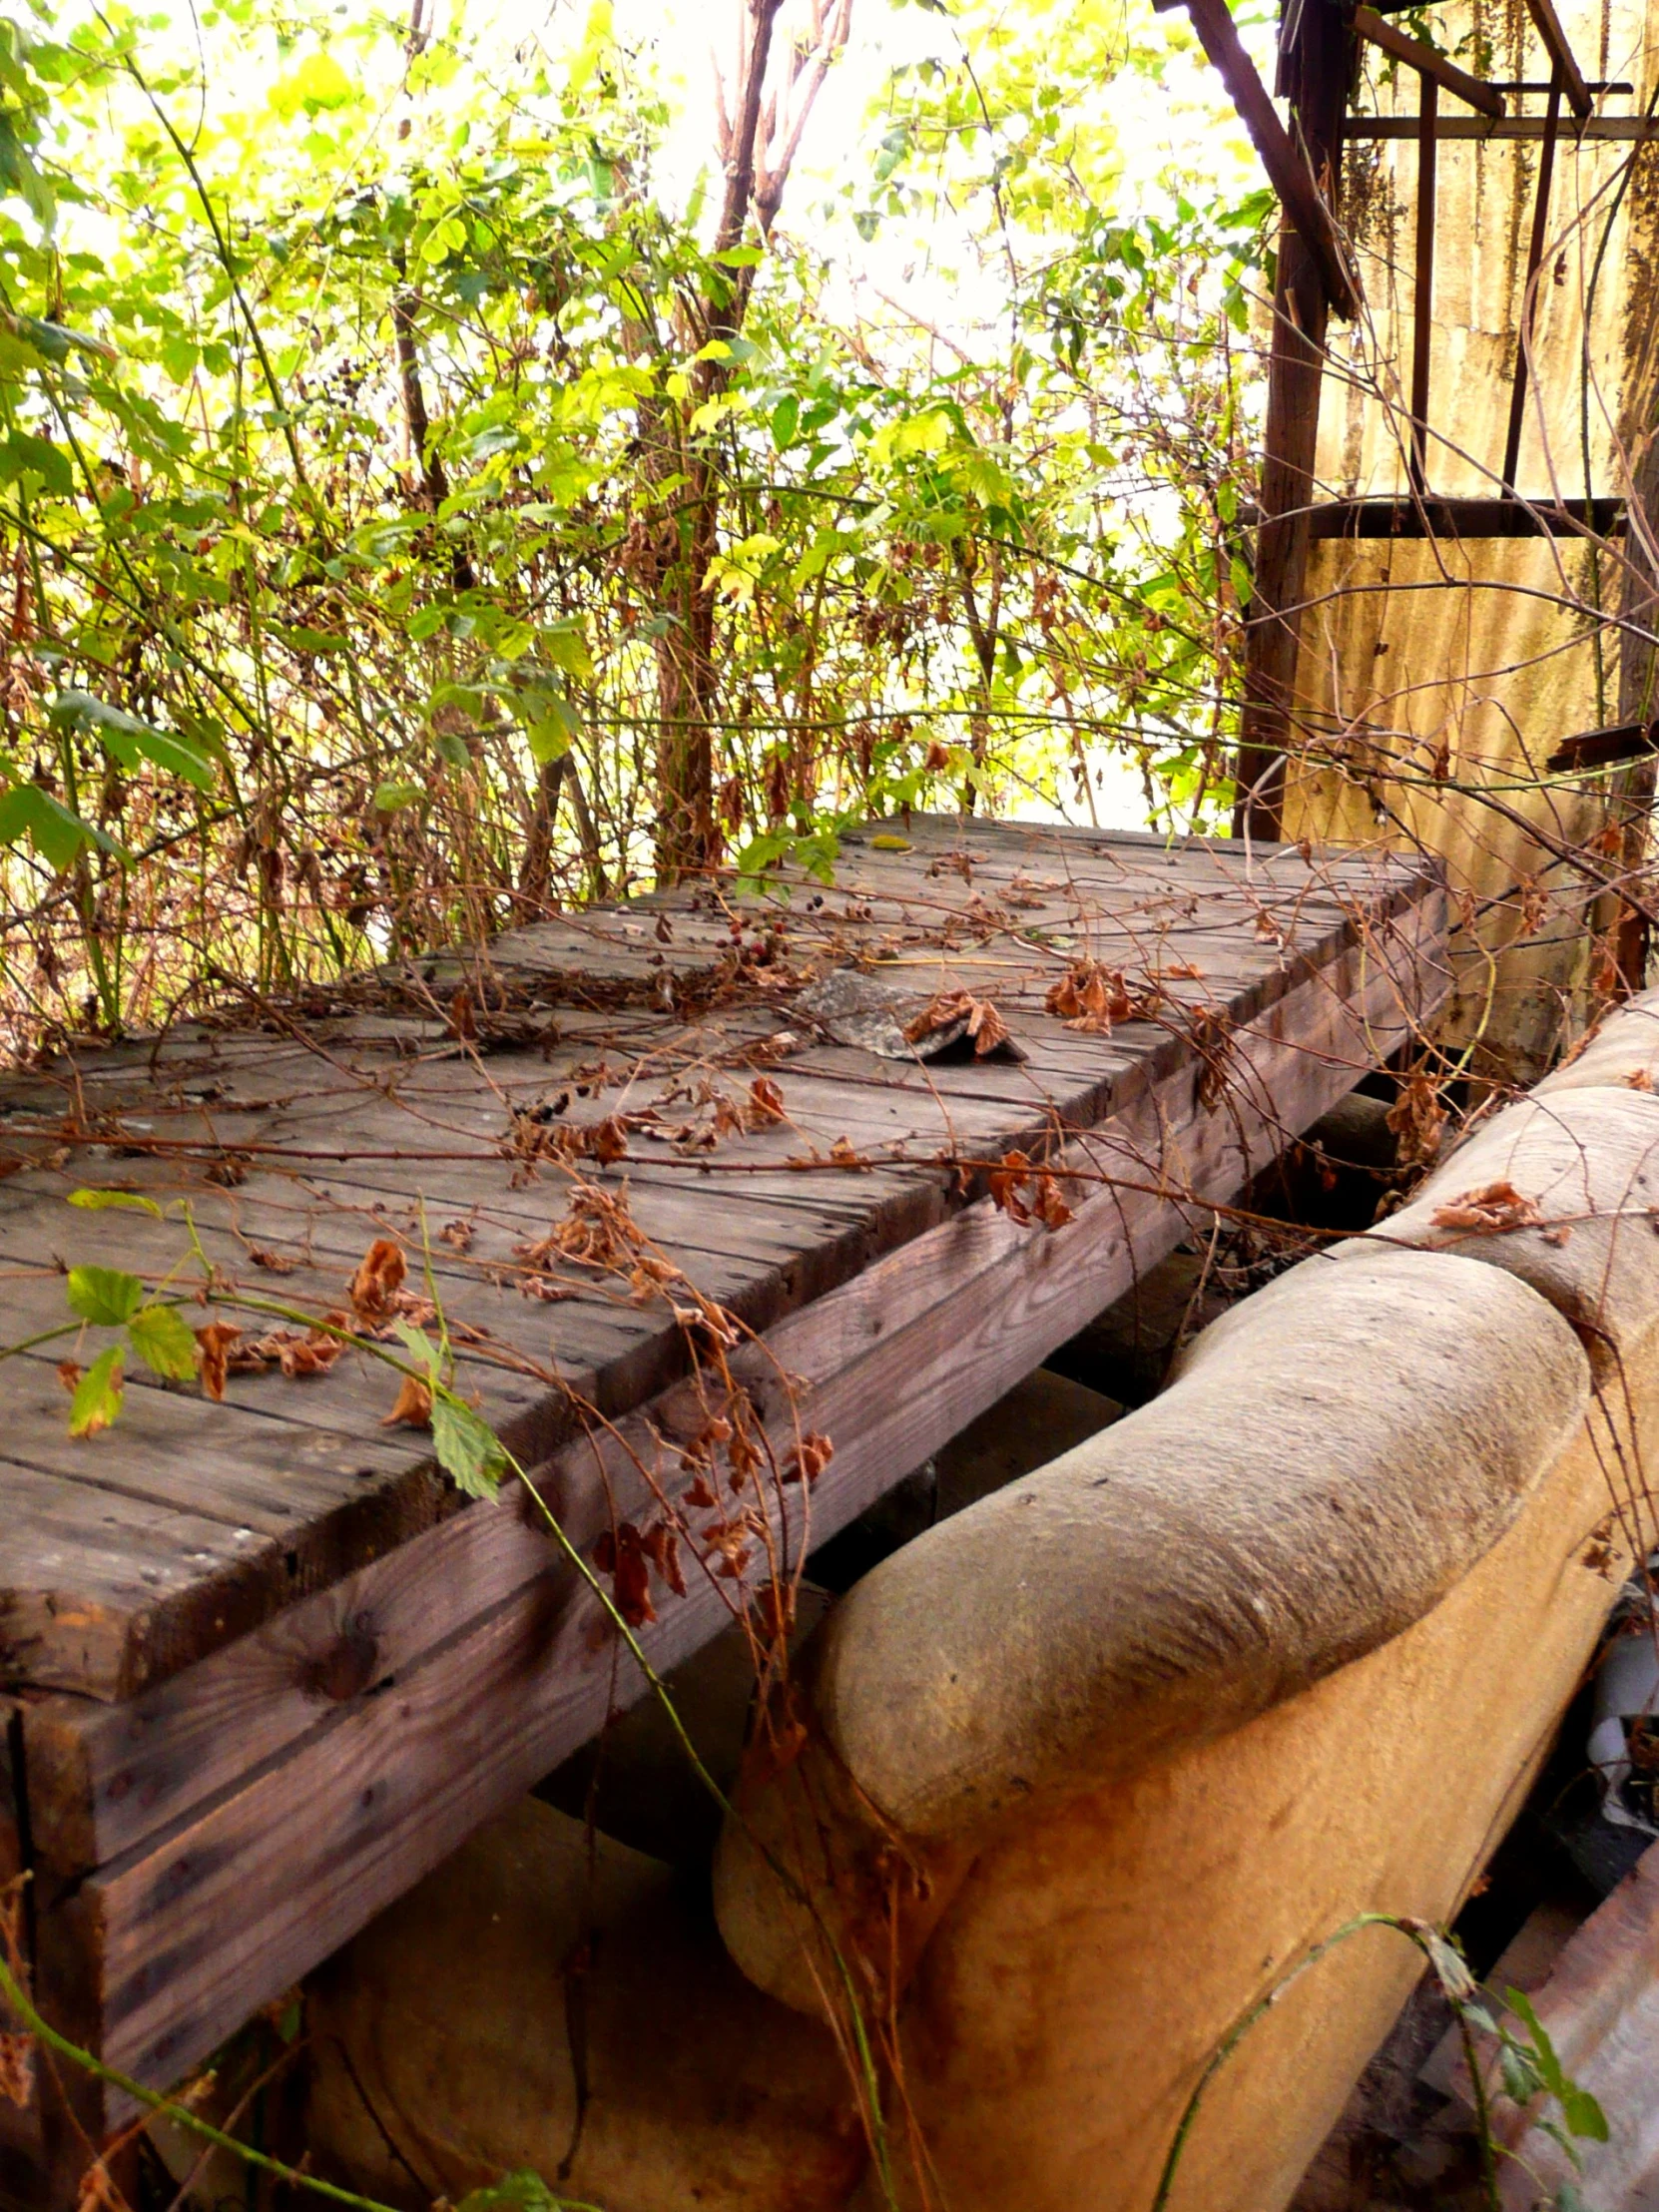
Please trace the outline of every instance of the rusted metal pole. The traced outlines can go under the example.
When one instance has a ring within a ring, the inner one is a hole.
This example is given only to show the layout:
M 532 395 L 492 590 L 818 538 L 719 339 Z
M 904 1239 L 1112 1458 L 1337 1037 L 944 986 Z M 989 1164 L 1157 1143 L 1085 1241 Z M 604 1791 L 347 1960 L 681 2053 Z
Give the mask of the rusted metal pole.
M 1535 315 L 1536 283 L 1547 236 L 1549 204 L 1563 84 L 1560 70 L 1552 73 L 1541 146 L 1521 317 L 1517 335 L 1517 354 L 1501 476 L 1502 496 L 1515 498 L 1519 445 L 1523 425 L 1528 368 L 1528 345 Z
M 1345 318 L 1357 313 L 1361 298 L 1345 248 L 1315 178 L 1280 120 L 1267 90 L 1245 50 L 1225 0 L 1186 0 L 1189 17 L 1209 59 L 1219 72 L 1247 129 L 1286 215 L 1312 257 L 1324 286 L 1329 307 Z
M 1550 58 L 1553 75 L 1560 74 L 1568 103 L 1579 118 L 1589 117 L 1592 110 L 1592 97 L 1569 46 L 1551 0 L 1525 0 L 1527 10 Z
M 1426 445 L 1431 363 L 1433 268 L 1437 169 L 1436 163 L 1437 81 L 1429 75 L 1419 79 L 1417 190 L 1413 307 L 1410 454 L 1410 478 L 1419 497 L 1427 493 Z
M 1373 9 L 1362 4 L 1354 10 L 1354 28 L 1357 34 L 1416 71 L 1421 77 L 1430 78 L 1466 104 L 1491 117 L 1500 119 L 1506 112 L 1503 97 L 1496 88 L 1460 69 L 1435 49 L 1398 31 Z
M 1245 637 L 1245 691 L 1236 774 L 1235 833 L 1276 839 L 1282 830 L 1286 747 L 1291 724 L 1315 482 L 1314 476 L 1329 297 L 1309 247 L 1289 223 L 1281 230 L 1253 588 Z M 1333 205 L 1338 197 L 1344 117 L 1354 41 L 1339 8 L 1320 5 L 1304 9 L 1294 52 L 1284 52 L 1293 112 L 1316 177 L 1327 179 Z

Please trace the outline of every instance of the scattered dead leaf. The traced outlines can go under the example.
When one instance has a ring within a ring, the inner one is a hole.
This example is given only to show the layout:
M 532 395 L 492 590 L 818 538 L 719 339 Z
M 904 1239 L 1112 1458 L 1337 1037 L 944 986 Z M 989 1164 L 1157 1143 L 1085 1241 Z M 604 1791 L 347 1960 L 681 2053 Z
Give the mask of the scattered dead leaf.
M 1090 958 L 1074 962 L 1065 975 L 1051 986 L 1045 997 L 1046 1011 L 1061 1018 L 1068 1028 L 1087 1034 L 1109 1035 L 1116 1021 L 1153 1018 L 1164 1004 L 1164 995 L 1154 983 L 1133 988 L 1122 973 Z
M 810 1487 L 833 1458 L 833 1445 L 829 1436 L 817 1431 L 803 1436 L 798 1449 L 789 1456 L 782 1470 L 782 1479 L 787 1483 L 804 1483 Z
M 1493 1235 L 1543 1225 L 1545 1219 L 1534 1202 L 1522 1195 L 1505 1179 L 1466 1193 L 1437 1207 L 1431 1217 L 1431 1226 Z
M 240 1342 L 243 1332 L 239 1327 L 221 1322 L 213 1322 L 195 1332 L 201 1381 L 204 1393 L 215 1402 L 223 1401 L 231 1349 Z
M 381 1426 L 406 1425 L 416 1428 L 429 1428 L 431 1424 L 432 1396 L 429 1384 L 420 1378 L 405 1374 L 400 1380 L 399 1392 L 392 1408 L 381 1420 Z
M 0 2032 L 0 2098 L 19 2108 L 27 2108 L 33 2100 L 33 2038 L 25 2032 Z
M 325 1317 L 328 1327 L 305 1330 L 279 1329 L 227 1351 L 227 1372 L 233 1374 L 259 1374 L 276 1365 L 290 1380 L 328 1373 L 345 1348 L 342 1339 L 330 1331 L 351 1327 L 351 1317 L 339 1312 Z
M 406 1262 L 401 1248 L 393 1240 L 382 1238 L 374 1241 L 359 1264 L 349 1286 L 350 1303 L 359 1320 L 371 1325 L 383 1324 L 396 1310 L 395 1301 L 406 1275 Z
M 252 1245 L 249 1249 L 249 1257 L 252 1264 L 266 1271 L 281 1275 L 292 1273 L 304 1265 L 303 1260 L 297 1257 L 282 1256 L 270 1248 Z
M 1384 1116 L 1386 1127 L 1396 1138 L 1398 1164 L 1405 1169 L 1431 1162 L 1438 1150 L 1447 1115 L 1436 1086 L 1425 1074 L 1417 1073 L 1409 1078 Z
M 593 1563 L 597 1573 L 611 1577 L 613 1601 L 620 1616 L 629 1627 L 636 1628 L 656 1620 L 657 1616 L 650 1594 L 649 1560 L 641 1531 L 631 1521 L 619 1521 L 613 1531 L 604 1531 L 594 1546 Z
M 473 1223 L 468 1220 L 458 1218 L 443 1225 L 439 1232 L 439 1241 L 458 1253 L 464 1254 L 469 1251 L 474 1239 L 475 1231 Z
M 1058 1180 L 1050 1170 L 1032 1162 L 1022 1150 L 1010 1149 L 987 1175 L 988 1193 L 996 1207 L 1022 1226 L 1037 1221 L 1052 1232 L 1073 1218 L 1073 1211 L 1064 1198 Z
M 676 1595 L 683 1597 L 687 1594 L 687 1586 L 680 1560 L 679 1539 L 676 1530 L 666 1521 L 658 1520 L 641 1532 L 642 1547 L 661 1578 Z
M 965 1021 L 965 1032 L 972 1042 L 976 1058 L 998 1051 L 1016 1051 L 1006 1020 L 993 1003 L 963 991 L 938 994 L 902 1028 L 905 1041 L 915 1045 L 940 1030 Z

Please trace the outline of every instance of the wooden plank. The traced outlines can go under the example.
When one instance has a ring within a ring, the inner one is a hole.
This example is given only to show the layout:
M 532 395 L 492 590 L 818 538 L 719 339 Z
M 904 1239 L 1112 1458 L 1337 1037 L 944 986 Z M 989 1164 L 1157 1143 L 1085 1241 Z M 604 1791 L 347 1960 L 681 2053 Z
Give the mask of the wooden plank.
M 1502 117 L 1506 111 L 1503 96 L 1492 86 L 1464 71 L 1431 46 L 1402 33 L 1371 7 L 1360 5 L 1354 11 L 1354 28 L 1357 34 L 1482 113 L 1490 117 Z
M 219 1793 L 190 1806 L 192 1760 L 167 1751 L 168 1722 L 139 1745 L 120 1737 L 116 1717 L 93 1716 L 80 1751 L 93 1824 L 36 1839 L 49 1870 L 80 1855 L 70 1897 L 43 1918 L 43 1976 L 92 1952 L 105 1982 L 104 2052 L 153 2081 L 177 2075 L 261 2000 L 327 1951 L 600 1723 L 612 1694 L 612 1665 L 591 1598 L 556 1570 L 514 1593 L 471 1579 L 476 1618 L 375 1694 L 357 1694 L 295 1740 L 282 1731 L 305 1722 L 288 1677 L 269 1693 L 270 1651 L 220 1655 L 220 1730 L 267 1759 L 239 1788 L 208 1772 Z M 1337 1097 L 1443 990 L 1417 958 L 1416 931 L 1435 944 L 1443 912 L 1417 911 L 1389 944 L 1350 950 L 1339 974 L 1314 976 L 1234 1042 L 1238 1076 L 1229 1108 L 1189 1121 L 1194 1070 L 1179 1068 L 1112 1137 L 1090 1140 L 1096 1164 L 1119 1175 L 1055 1234 L 1022 1228 L 981 1202 L 785 1323 L 739 1365 L 782 1449 L 794 1427 L 780 1373 L 802 1378 L 801 1419 L 833 1435 L 836 1455 L 813 1494 L 810 1538 L 798 1489 L 768 1502 L 792 1549 L 828 1534 L 978 1412 L 1163 1252 L 1182 1231 L 1171 1190 L 1220 1197 Z M 360 1576 L 352 1601 L 372 1611 L 376 1644 L 445 1580 L 451 1547 L 474 1538 L 455 1522 Z M 668 1666 L 729 1619 L 730 1588 L 693 1570 L 686 1599 L 668 1602 L 645 1638 L 656 1663 Z M 575 1456 L 555 1468 L 571 1533 L 604 1521 L 603 1492 Z M 63 1771 L 74 1712 L 60 1700 L 40 1722 L 41 1771 Z M 146 1841 L 130 1808 L 133 1786 L 112 1803 L 108 1787 L 138 1761 L 151 1797 L 141 1817 L 172 1822 Z M 510 1528 L 494 1531 L 510 1579 L 534 1560 Z M 670 1438 L 695 1408 L 684 1398 L 652 1410 Z M 86 1873 L 84 1856 L 127 1838 L 126 1856 Z M 625 1442 L 659 1452 L 644 1419 L 621 1424 Z M 305 1632 L 338 1631 L 338 1620 L 312 1601 Z M 627 1479 L 628 1453 L 611 1444 L 612 1475 Z
M 33 1905 L 26 1879 L 31 1871 L 20 1710 L 12 1701 L 0 1701 L 0 1884 L 6 1889 L 6 1910 L 17 1914 L 24 1973 L 33 1977 Z M 0 2101 L 0 2190 L 18 2207 L 45 2203 L 46 2151 L 41 2112 L 38 2052 L 31 2048 L 21 2062 L 29 2094 L 22 2106 L 7 2098 Z M 22 2025 L 0 2013 L 0 2026 L 14 2030 Z
M 6 1501 L 5 1582 L 0 1588 L 0 1647 L 9 1677 L 44 1685 L 93 1685 L 103 1696 L 122 1696 L 141 1686 L 153 1670 L 173 1671 L 198 1650 L 243 1634 L 293 1594 L 282 1545 L 254 1531 L 90 1485 L 69 1484 L 14 1461 L 0 1461 Z

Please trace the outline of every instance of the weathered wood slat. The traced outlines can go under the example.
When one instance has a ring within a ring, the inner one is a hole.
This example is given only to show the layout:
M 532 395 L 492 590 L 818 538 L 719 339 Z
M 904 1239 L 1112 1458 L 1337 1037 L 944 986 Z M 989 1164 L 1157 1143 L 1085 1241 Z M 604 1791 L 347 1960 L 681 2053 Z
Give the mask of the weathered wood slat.
M 611 1654 L 594 1639 L 595 1604 L 560 1567 L 536 1576 L 542 1541 L 507 1512 L 472 1509 L 231 1650 L 126 1713 L 77 1714 L 71 1700 L 48 1701 L 28 1715 L 30 1770 L 41 1777 L 39 1849 L 47 1894 L 55 1877 L 74 1888 L 42 1911 L 43 1987 L 63 1955 L 76 1973 L 97 1957 L 105 2054 L 155 2080 L 180 2072 L 267 1993 L 282 1986 L 600 1723 L 611 1694 Z M 1020 1228 L 982 1201 L 780 1324 L 761 1353 L 739 1356 L 784 1444 L 791 1415 L 776 1382 L 780 1370 L 804 1379 L 800 1419 L 834 1436 L 837 1454 L 813 1495 L 813 1538 L 827 1534 L 978 1412 L 1169 1246 L 1183 1225 L 1173 1194 L 1222 1199 L 1398 1040 L 1438 987 L 1403 930 L 1386 956 L 1358 947 L 1278 1001 L 1234 1041 L 1231 1104 L 1194 1117 L 1191 1067 L 1175 1068 L 1118 1127 L 1085 1148 L 1125 1182 L 1085 1201 L 1058 1233 Z M 728 1618 L 720 1586 L 699 1574 L 644 1635 L 657 1663 L 669 1666 Z M 591 1541 L 607 1510 L 585 1447 L 571 1447 L 549 1472 L 571 1534 Z M 319 1720 L 314 1685 L 333 1652 L 346 1685 L 353 1665 L 394 1671 L 378 1694 L 355 1694 Z M 784 1491 L 794 1546 L 804 1541 L 801 1491 Z M 342 1630 L 376 1646 L 372 1659 L 337 1654 Z M 1418 910 L 1425 941 L 1437 944 L 1444 917 Z M 232 1774 L 225 1742 L 241 1745 L 253 1771 Z M 416 1642 L 423 1608 L 442 1649 Z M 638 1447 L 651 1433 L 638 1415 L 622 1429 Z M 458 1624 L 455 1588 L 477 1608 Z M 302 1833 L 284 1816 L 302 1801 Z M 655 1409 L 672 1435 L 675 1406 Z
M 1039 1009 L 1052 968 L 1009 947 L 985 968 L 938 972 L 993 977 L 1031 1053 L 1025 1066 L 910 1067 L 819 1046 L 774 1069 L 792 1124 L 750 1134 L 730 1157 L 677 1159 L 636 1137 L 628 1160 L 599 1182 L 629 1186 L 674 1261 L 750 1326 L 765 1329 L 947 1211 L 948 1162 L 995 1160 L 1012 1144 L 1034 1151 L 1129 1105 L 1193 1051 L 1178 1003 L 1166 1024 L 1130 1022 L 1109 1041 L 1072 1035 Z M 515 1051 L 492 1061 L 487 1087 L 466 1061 L 391 1063 L 396 1095 L 288 1042 L 276 1070 L 287 1090 L 265 1088 L 273 1067 L 234 1038 L 222 1058 L 262 1095 L 252 1111 L 226 1082 L 192 1105 L 189 1058 L 172 1068 L 183 1107 L 156 1106 L 149 1127 L 199 1122 L 208 1141 L 233 1145 L 254 1129 L 298 1151 L 332 1151 L 339 1170 L 288 1182 L 268 1152 L 242 1189 L 196 1196 L 204 1243 L 219 1266 L 248 1277 L 242 1241 L 276 1235 L 289 1205 L 312 1267 L 254 1286 L 312 1312 L 337 1306 L 362 1245 L 387 1222 L 377 1202 L 420 1204 L 436 1180 L 457 1207 L 486 1200 L 481 1258 L 509 1263 L 518 1225 L 547 1224 L 566 1201 L 563 1186 L 511 1192 L 496 1151 L 512 1096 L 558 1081 L 560 1057 Z M 133 1378 L 126 1451 L 69 1442 L 44 1369 L 58 1356 L 50 1347 L 18 1373 L 28 1398 L 11 1441 L 12 1455 L 63 1481 L 90 1513 L 108 1492 L 246 1525 L 289 1554 L 292 1589 L 268 1581 L 274 1604 L 424 1528 L 444 1510 L 443 1493 L 411 1439 L 377 1430 L 394 1389 L 389 1377 L 352 1355 L 312 1383 L 233 1380 L 226 1419 Z M 530 1303 L 439 1248 L 433 1258 L 443 1303 L 535 1363 L 556 1357 L 569 1387 L 608 1413 L 623 1411 L 683 1372 L 686 1347 L 670 1313 L 620 1302 L 601 1287 L 551 1308 Z M 1417 912 L 1421 881 L 1410 867 L 1349 869 L 1353 898 L 1331 897 L 1299 859 L 1278 909 L 1294 950 L 1238 931 L 1209 976 L 1171 984 L 1171 995 L 1238 1023 L 1258 1014 L 1351 941 L 1388 933 L 1391 914 Z M 159 1274 L 178 1257 L 180 1232 L 127 1213 L 87 1217 L 39 1206 L 52 1179 L 27 1174 L 0 1188 L 0 1261 L 90 1257 Z M 563 1393 L 463 1350 L 462 1377 L 515 1448 L 536 1457 L 573 1429 Z M 1144 843 L 1127 862 L 1097 839 L 1073 844 L 1066 865 L 1105 881 L 1115 873 L 1192 884 L 1191 853 Z M 166 1593 L 138 1611 L 146 1654 L 125 1672 L 105 1664 L 83 1686 L 102 1696 L 126 1694 L 188 1648 L 165 1627 Z M 411 1113 L 497 1164 L 481 1182 L 465 1164 L 362 1158 L 408 1140 Z M 856 1176 L 826 1166 L 801 1183 L 788 1164 L 841 1136 L 867 1157 L 891 1147 L 910 1164 Z M 656 1078 L 578 1102 L 570 1118 L 591 1120 L 665 1095 Z M 56 1316 L 54 1284 L 40 1280 L 12 1292 L 13 1323 L 33 1327 Z M 104 1066 L 106 1103 L 147 1097 L 136 1061 Z M 145 1158 L 116 1164 L 122 1181 L 159 1191 L 180 1171 Z M 980 830 L 947 846 L 985 848 L 996 867 L 1016 872 L 1003 841 Z M 49 1683 L 64 1683 L 75 1643 L 51 1655 L 31 1639 Z M 739 1040 L 774 1017 L 740 1011 L 724 1018 Z M 778 1227 L 780 1191 L 800 1207 L 785 1230 Z M 341 1209 L 318 1203 L 330 1191 L 369 1202 Z M 1242 870 L 1205 852 L 1204 866 L 1232 879 Z M 190 1606 L 199 1634 L 221 1609 Z M 729 1225 L 723 1235 L 697 1232 L 714 1213 Z M 1054 839 L 1026 838 L 1030 851 L 1052 856 Z M 238 1444 L 233 1411 L 255 1418 Z

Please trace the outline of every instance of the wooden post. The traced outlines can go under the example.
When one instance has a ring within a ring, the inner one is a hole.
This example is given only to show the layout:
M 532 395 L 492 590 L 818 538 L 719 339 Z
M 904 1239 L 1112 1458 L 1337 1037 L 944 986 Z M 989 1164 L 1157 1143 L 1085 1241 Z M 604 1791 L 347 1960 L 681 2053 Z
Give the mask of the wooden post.
M 1329 297 L 1308 246 L 1287 220 L 1281 229 L 1254 583 L 1246 630 L 1245 696 L 1238 761 L 1234 832 L 1275 839 L 1281 833 L 1285 746 L 1290 726 L 1306 571 Z M 1338 8 L 1320 6 L 1303 9 L 1294 52 L 1282 57 L 1294 116 L 1317 173 L 1329 178 L 1330 203 L 1338 204 L 1343 120 L 1354 40 Z

